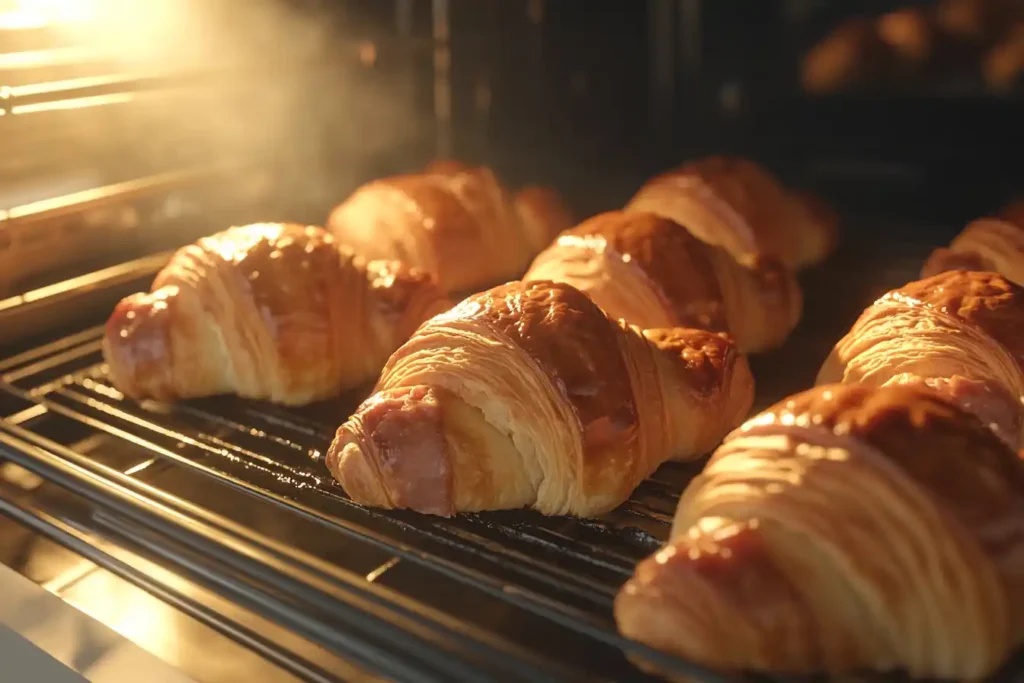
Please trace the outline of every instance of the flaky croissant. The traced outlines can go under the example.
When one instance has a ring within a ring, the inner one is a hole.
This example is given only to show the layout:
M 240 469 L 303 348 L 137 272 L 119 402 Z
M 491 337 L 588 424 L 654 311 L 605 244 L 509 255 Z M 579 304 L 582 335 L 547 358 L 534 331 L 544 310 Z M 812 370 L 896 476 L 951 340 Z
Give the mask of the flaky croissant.
M 808 202 L 802 195 L 788 191 L 756 162 L 738 158 L 715 156 L 695 161 L 656 177 L 647 182 L 626 205 L 626 209 L 651 211 L 683 225 L 702 241 L 722 247 L 737 257 L 776 256 L 789 267 L 798 268 L 820 262 L 833 249 L 836 239 L 835 215 L 822 209 L 819 201 Z
M 922 268 L 922 276 L 927 277 L 944 271 L 961 269 L 998 272 L 1019 285 L 1024 285 L 1024 201 L 1010 202 L 997 216 L 981 218 L 971 222 L 948 246 L 935 249 Z
M 817 384 L 862 382 L 874 385 L 923 384 L 953 399 L 964 409 L 975 414 L 1016 449 L 1024 445 L 1024 371 L 1024 290 L 994 272 L 951 271 L 911 283 L 884 295 L 864 311 L 848 333 L 836 345 L 818 374 Z
M 172 400 L 228 393 L 286 404 L 302 404 L 325 398 L 372 378 L 385 363 L 390 353 L 409 337 L 420 323 L 451 305 L 428 275 L 393 262 L 364 262 L 340 247 L 322 228 L 287 224 L 257 224 L 232 228 L 180 249 L 155 279 L 151 292 L 134 294 L 119 302 L 108 322 L 102 348 L 114 385 L 129 397 Z
M 572 225 L 571 214 L 553 191 L 530 187 L 511 197 L 491 170 L 483 167 L 471 168 L 457 162 L 436 162 L 424 172 L 381 179 L 363 185 L 330 213 L 328 228 L 340 242 L 371 258 L 400 260 L 431 273 L 446 292 L 465 292 L 521 275 L 532 257 L 560 231 Z
M 867 17 L 851 17 L 840 24 L 806 52 L 800 60 L 800 79 L 802 88 L 810 94 L 821 95 L 873 86 L 884 80 L 889 69 L 893 66 L 898 53 L 893 50 L 885 32 L 881 31 L 875 20 Z
M 922 268 L 923 277 L 951 270 L 963 269 L 998 272 L 1017 284 L 1024 284 L 1024 228 L 999 218 L 982 218 L 973 221 L 946 247 L 941 247 L 934 250 Z
M 609 319 L 585 294 L 563 283 L 513 282 L 473 296 L 424 324 L 390 359 L 372 395 L 339 430 L 325 460 L 329 470 L 355 502 L 385 508 L 405 508 L 446 517 L 457 512 L 531 507 L 547 515 L 597 515 L 622 504 L 640 481 L 669 458 L 688 459 L 707 452 L 746 415 L 753 401 L 753 382 L 746 361 L 726 336 L 690 329 L 640 330 Z
M 799 320 L 803 297 L 793 274 L 772 257 L 754 257 L 738 260 L 721 248 L 701 242 L 676 222 L 644 211 L 612 211 L 594 217 L 561 234 L 554 243 L 534 260 L 524 279 L 566 282 L 587 293 L 611 318 L 621 318 L 641 328 L 695 327 L 713 331 L 729 331 L 742 352 L 765 350 L 781 343 Z
M 781 674 L 846 673 L 901 669 L 916 677 L 978 681 L 993 672 L 1024 639 L 1024 462 L 974 418 L 925 388 L 833 384 L 797 394 L 753 418 L 729 435 L 681 497 L 668 545 L 641 563 L 615 599 L 615 615 L 620 631 L 628 637 L 716 669 Z

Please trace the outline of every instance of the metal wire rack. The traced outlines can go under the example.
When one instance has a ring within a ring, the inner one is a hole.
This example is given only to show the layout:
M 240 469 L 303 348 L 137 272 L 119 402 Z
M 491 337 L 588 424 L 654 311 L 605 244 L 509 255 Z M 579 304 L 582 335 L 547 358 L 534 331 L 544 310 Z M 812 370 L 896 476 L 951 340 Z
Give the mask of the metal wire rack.
M 300 412 L 240 401 L 209 400 L 174 407 L 128 401 L 106 382 L 99 348 L 101 329 L 92 329 L 12 359 L 2 365 L 5 422 L 0 442 L 19 453 L 4 453 L 31 470 L 44 451 L 60 469 L 74 470 L 75 488 L 84 487 L 86 470 L 105 488 L 144 489 L 150 496 L 140 511 L 169 496 L 190 512 L 175 525 L 179 533 L 186 520 L 218 528 L 212 539 L 222 557 L 230 545 L 223 534 L 260 539 L 260 544 L 291 565 L 320 565 L 320 570 L 338 574 L 336 567 L 357 567 L 364 589 L 386 586 L 397 604 L 403 593 L 438 610 L 429 620 L 429 632 L 447 640 L 446 647 L 429 650 L 429 657 L 444 663 L 445 680 L 480 680 L 481 671 L 491 670 L 497 678 L 619 679 L 637 675 L 618 649 L 627 645 L 615 633 L 609 610 L 616 590 L 638 561 L 664 540 L 679 491 L 694 468 L 670 464 L 641 486 L 627 505 L 600 521 L 546 518 L 522 512 L 461 516 L 453 520 L 435 520 L 407 514 L 377 512 L 352 504 L 316 462 L 354 401 L 333 402 Z M 318 530 L 294 535 L 278 518 L 293 513 Z M 489 654 L 472 669 L 461 664 L 471 648 Z M 456 659 L 445 659 L 442 652 L 458 642 L 468 650 Z M 387 647 L 411 650 L 413 641 L 405 632 Z M 687 667 L 651 652 L 647 655 L 679 670 Z M 537 646 L 544 642 L 559 642 L 557 653 Z M 340 631 L 326 627 L 319 639 Z M 125 523 L 110 515 L 107 524 Z M 98 494 L 108 502 L 110 491 Z

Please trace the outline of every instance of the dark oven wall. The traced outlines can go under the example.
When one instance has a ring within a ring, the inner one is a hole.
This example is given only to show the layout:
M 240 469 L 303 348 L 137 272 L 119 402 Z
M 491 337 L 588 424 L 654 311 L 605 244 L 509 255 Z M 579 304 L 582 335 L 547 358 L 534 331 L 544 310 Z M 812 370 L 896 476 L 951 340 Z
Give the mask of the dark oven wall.
M 877 81 L 829 91 L 809 89 L 803 81 L 804 63 L 816 45 L 854 22 L 877 24 L 886 13 L 912 11 L 932 16 L 959 11 L 952 3 L 778 1 L 758 2 L 689 0 L 517 2 L 459 2 L 451 2 L 456 145 L 465 156 L 485 158 L 518 174 L 547 174 L 568 188 L 578 202 L 593 210 L 619 205 L 645 176 L 692 155 L 735 152 L 762 160 L 788 179 L 825 195 L 846 212 L 903 217 L 908 239 L 945 240 L 969 218 L 990 211 L 1024 187 L 1016 132 L 1024 115 L 1021 87 L 998 90 L 986 86 L 981 70 L 985 50 L 936 59 L 937 67 L 908 78 L 889 77 L 887 65 Z M 870 220 L 857 235 L 872 238 Z

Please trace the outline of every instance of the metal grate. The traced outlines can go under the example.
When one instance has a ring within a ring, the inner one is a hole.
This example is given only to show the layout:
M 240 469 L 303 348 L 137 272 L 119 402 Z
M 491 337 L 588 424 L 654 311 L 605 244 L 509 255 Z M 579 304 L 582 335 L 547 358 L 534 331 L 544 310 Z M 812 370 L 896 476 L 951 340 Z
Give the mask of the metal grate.
M 359 400 L 356 396 L 298 411 L 238 400 L 212 399 L 172 407 L 126 400 L 106 380 L 100 352 L 101 329 L 95 328 L 3 363 L 3 409 L 10 434 L 64 457 L 78 451 L 108 476 L 117 471 L 245 527 L 330 563 L 354 568 L 371 581 L 453 614 L 468 632 L 480 627 L 526 663 L 543 651 L 534 674 L 547 670 L 571 678 L 620 678 L 639 675 L 617 649 L 625 643 L 616 635 L 610 615 L 613 596 L 636 564 L 666 538 L 679 491 L 697 467 L 669 464 L 638 488 L 630 502 L 600 521 L 548 518 L 523 511 L 460 516 L 452 520 L 370 510 L 351 503 L 318 462 L 335 429 Z M 291 511 L 320 527 L 316 533 L 295 536 L 277 520 Z M 557 651 L 543 643 L 559 642 Z
M 680 491 L 701 465 L 668 463 L 638 487 L 629 502 L 599 520 L 552 518 L 526 511 L 467 514 L 448 520 L 409 513 L 371 510 L 352 503 L 319 462 L 336 429 L 366 392 L 297 410 L 230 398 L 198 400 L 172 406 L 127 400 L 107 381 L 100 351 L 102 328 L 97 326 L 0 363 L 0 454 L 92 502 L 96 527 L 131 541 L 170 565 L 187 568 L 223 593 L 357 663 L 402 680 L 648 680 L 623 653 L 638 654 L 679 675 L 706 682 L 723 678 L 618 637 L 611 617 L 613 596 L 637 563 L 665 540 Z M 880 287 L 854 291 L 852 274 L 862 265 L 852 263 L 809 274 L 806 331 L 782 351 L 756 361 L 761 406 L 808 384 L 821 352 Z M 919 262 L 914 256 L 874 270 L 886 287 L 907 279 Z M 841 312 L 828 305 L 841 290 L 848 300 Z

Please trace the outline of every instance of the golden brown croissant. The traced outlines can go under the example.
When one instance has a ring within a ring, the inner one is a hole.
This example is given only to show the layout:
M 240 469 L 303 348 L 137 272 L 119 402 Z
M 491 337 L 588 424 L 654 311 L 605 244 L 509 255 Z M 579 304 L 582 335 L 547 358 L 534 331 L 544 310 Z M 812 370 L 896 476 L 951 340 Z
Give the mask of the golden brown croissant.
M 371 258 L 400 260 L 431 273 L 446 292 L 467 291 L 519 276 L 525 269 L 530 259 L 558 233 L 572 224 L 568 211 L 554 192 L 528 188 L 511 199 L 492 171 L 483 167 L 471 168 L 457 162 L 435 162 L 424 173 L 403 175 L 373 181 L 359 188 L 330 214 L 328 228 L 340 242 Z
M 774 258 L 758 257 L 737 260 L 723 249 L 699 241 L 678 223 L 644 211 L 615 211 L 597 215 L 563 234 L 534 260 L 524 279 L 566 282 L 587 293 L 611 318 L 621 318 L 641 328 L 695 327 L 715 331 L 729 331 L 741 352 L 763 351 L 781 343 L 799 320 L 803 298 L 793 274 Z
M 889 49 L 896 77 L 913 78 L 920 76 L 935 61 L 938 36 L 938 31 L 930 14 L 922 7 L 905 7 L 883 14 L 876 22 L 876 29 L 880 38 Z
M 754 384 L 745 360 L 725 336 L 695 329 L 644 330 L 610 320 L 585 294 L 564 283 L 513 282 L 473 296 L 424 324 L 390 359 L 372 395 L 338 431 L 325 463 L 355 502 L 383 508 L 403 508 L 445 516 L 458 512 L 531 507 L 547 515 L 597 515 L 624 503 L 638 483 L 669 458 L 688 459 L 709 451 L 750 410 Z
M 322 228 L 287 224 L 257 224 L 232 228 L 180 249 L 155 279 L 151 293 L 133 294 L 120 302 L 107 323 L 103 348 L 114 385 L 131 398 L 181 399 L 228 393 L 286 404 L 302 404 L 326 398 L 374 377 L 390 355 L 423 321 L 451 305 L 428 275 L 393 262 L 363 262 L 339 246 Z
M 997 272 L 1019 285 L 1024 284 L 1024 228 L 1009 221 L 996 218 L 983 218 L 972 221 L 948 246 L 935 249 L 922 268 L 922 276 L 926 277 L 942 272 L 959 269 Z
M 849 332 L 836 345 L 818 374 L 817 383 L 862 382 L 874 385 L 903 384 L 924 384 L 956 401 L 964 409 L 975 414 L 1016 449 L 1024 444 L 1024 371 L 1024 290 L 993 272 L 948 271 L 889 292 L 865 310 Z
M 893 31 L 890 27 L 884 34 L 874 20 L 866 17 L 852 17 L 842 23 L 818 42 L 803 56 L 800 66 L 801 85 L 806 92 L 817 95 L 833 93 L 877 84 L 884 79 L 896 56 L 886 40 L 887 35 L 892 41 Z
M 724 248 L 736 257 L 776 256 L 789 267 L 797 268 L 817 263 L 833 249 L 836 238 L 834 216 L 822 208 L 821 203 L 789 191 L 777 182 L 763 167 L 749 160 L 717 156 L 695 161 L 656 177 L 646 183 L 627 204 L 626 209 L 650 211 L 683 225 L 699 239 Z
M 976 419 L 924 388 L 832 385 L 799 393 L 753 418 L 729 435 L 681 497 L 668 545 L 640 564 L 615 601 L 615 615 L 620 631 L 628 637 L 716 669 L 780 674 L 853 673 L 901 669 L 916 677 L 978 681 L 994 671 L 1024 638 L 1024 462 Z
M 990 89 L 999 92 L 1010 92 L 1024 80 L 1024 18 L 1005 39 L 1004 39 L 989 50 L 983 58 L 981 66 L 983 76 Z
M 998 272 L 1019 285 L 1024 285 L 1024 199 L 1008 203 L 995 217 L 981 218 L 971 222 L 953 241 L 949 246 L 935 249 L 922 268 L 922 276 L 927 277 L 944 271 L 961 269 Z

